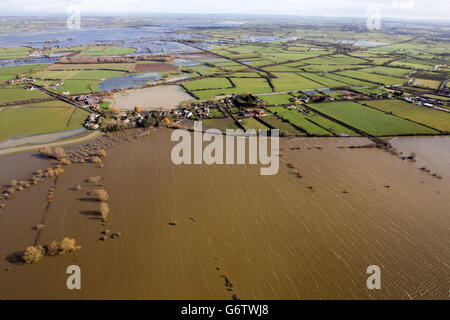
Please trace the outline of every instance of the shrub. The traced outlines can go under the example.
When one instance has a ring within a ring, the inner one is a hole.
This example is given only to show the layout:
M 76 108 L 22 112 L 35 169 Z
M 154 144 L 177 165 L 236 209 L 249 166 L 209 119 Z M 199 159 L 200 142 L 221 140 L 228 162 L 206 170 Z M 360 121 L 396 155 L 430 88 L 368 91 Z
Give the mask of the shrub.
M 45 245 L 46 253 L 49 256 L 54 256 L 58 254 L 60 249 L 59 250 L 59 245 L 57 241 L 53 241 Z
M 88 183 L 97 184 L 101 184 L 103 180 L 104 179 L 100 176 L 94 176 L 92 177 L 91 177 L 86 180 Z
M 39 148 L 39 153 L 42 155 L 49 157 L 51 157 L 53 154 L 52 149 L 49 147 L 45 147 L 40 149 Z
M 96 156 L 102 157 L 106 157 L 106 151 L 103 149 L 98 149 L 96 153 L 98 155 Z
M 65 158 L 66 156 L 66 154 L 63 148 L 59 147 L 56 147 L 53 151 L 53 157 L 58 160 L 61 159 Z
M 100 157 L 96 156 L 93 156 L 89 158 L 89 161 L 92 163 L 99 164 L 97 163 L 102 163 L 102 161 Z
M 106 203 L 102 202 L 100 205 L 99 211 L 101 215 L 103 222 L 106 222 L 108 218 L 109 212 L 109 207 Z
M 42 246 L 28 246 L 23 253 L 22 258 L 25 262 L 25 263 L 29 264 L 36 263 L 40 261 L 44 255 L 45 251 Z
M 60 252 L 58 253 L 63 254 L 68 253 L 80 250 L 81 248 L 81 246 L 76 246 L 76 242 L 75 240 L 71 238 L 66 237 L 64 238 L 59 243 L 59 248 Z
M 111 107 L 111 106 L 107 108 L 112 112 L 110 113 L 118 114 L 120 113 L 120 109 L 116 107 Z
M 66 165 L 70 165 L 71 163 L 71 161 L 66 158 L 63 158 L 59 159 L 60 164 Z
M 53 149 L 49 147 L 45 147 L 40 149 L 39 150 L 40 154 L 58 160 L 62 159 L 66 157 L 66 154 L 63 148 L 59 147 L 57 147 L 54 149 Z
M 109 196 L 107 192 L 103 189 L 97 189 L 91 192 L 88 192 L 88 195 L 93 197 L 102 202 L 104 202 L 108 200 L 109 198 Z

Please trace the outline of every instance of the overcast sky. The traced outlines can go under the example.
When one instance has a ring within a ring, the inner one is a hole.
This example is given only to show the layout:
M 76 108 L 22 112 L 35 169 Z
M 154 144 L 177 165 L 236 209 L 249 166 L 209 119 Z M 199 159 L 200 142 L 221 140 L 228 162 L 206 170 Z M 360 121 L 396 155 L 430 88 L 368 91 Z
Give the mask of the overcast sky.
M 369 11 L 373 11 L 374 6 L 378 6 L 382 17 L 430 19 L 450 19 L 450 0 L 322 0 L 157 0 L 31 0 L 0 0 L 0 14 L 5 13 L 66 13 L 69 5 L 78 5 L 82 13 L 93 14 L 131 13 L 135 12 L 144 13 L 154 13 L 158 12 L 169 13 L 232 13 L 243 14 L 247 13 L 260 14 L 285 14 L 311 16 L 328 16 L 333 17 L 338 16 L 351 17 L 358 16 L 362 17 L 367 16 Z

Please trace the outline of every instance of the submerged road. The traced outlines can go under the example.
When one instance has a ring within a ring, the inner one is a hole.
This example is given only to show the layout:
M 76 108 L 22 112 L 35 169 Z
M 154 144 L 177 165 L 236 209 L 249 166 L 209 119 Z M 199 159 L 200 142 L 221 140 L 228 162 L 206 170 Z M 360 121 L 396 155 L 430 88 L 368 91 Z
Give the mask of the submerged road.
M 7 148 L 7 149 L 0 150 L 0 156 L 2 156 L 13 153 L 30 151 L 38 149 L 45 147 L 53 147 L 71 144 L 82 142 L 95 138 L 103 133 L 99 132 L 100 131 L 95 131 L 91 133 L 78 138 L 60 141 L 56 141 L 54 142 L 41 144 L 20 146 Z

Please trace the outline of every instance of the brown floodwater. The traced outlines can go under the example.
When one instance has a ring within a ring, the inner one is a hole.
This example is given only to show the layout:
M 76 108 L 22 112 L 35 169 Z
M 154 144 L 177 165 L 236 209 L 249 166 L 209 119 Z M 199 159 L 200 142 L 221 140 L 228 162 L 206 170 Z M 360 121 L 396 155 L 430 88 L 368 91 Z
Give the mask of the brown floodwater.
M 438 179 L 417 169 L 428 159 L 416 150 L 418 162 L 404 161 L 380 149 L 351 149 L 346 146 L 368 144 L 364 138 L 295 138 L 281 141 L 282 154 L 279 173 L 273 176 L 260 176 L 259 166 L 241 165 L 173 165 L 170 156 L 172 146 L 169 129 L 160 129 L 142 140 L 111 146 L 102 169 L 90 164 L 71 166 L 57 181 L 55 198 L 46 214 L 46 224 L 39 240 L 41 244 L 67 236 L 74 237 L 83 248 L 78 253 L 46 258 L 37 264 L 27 265 L 10 262 L 12 253 L 22 250 L 34 241 L 36 234 L 31 228 L 40 222 L 44 214 L 48 189 L 53 181 L 49 180 L 16 195 L 0 216 L 0 298 L 59 299 L 231 299 L 233 294 L 245 299 L 447 299 L 450 284 L 449 265 L 450 177 L 444 176 L 449 162 L 439 161 L 427 165 L 437 171 L 442 171 L 443 179 Z M 93 175 L 104 176 L 104 187 L 109 194 L 110 218 L 105 227 L 94 213 L 99 204 L 86 197 L 86 192 L 93 188 L 82 181 Z M 449 156 L 450 148 L 442 149 L 449 141 L 448 137 L 443 140 L 406 138 L 414 145 L 424 145 L 420 149 L 441 158 Z M 71 291 L 66 288 L 66 267 L 73 264 L 80 266 L 82 291 Z M 381 269 L 381 290 L 369 291 L 366 286 L 366 268 L 377 264 Z M 100 241 L 101 231 L 107 228 L 112 232 L 122 232 L 121 238 Z M 399 142 L 397 148 L 409 152 L 410 143 Z M 84 186 L 82 191 L 71 190 L 76 183 Z M 226 287 L 226 279 L 232 283 L 232 288 Z
M 171 110 L 178 106 L 180 102 L 193 99 L 189 94 L 187 94 L 179 85 L 171 85 L 167 86 L 162 86 L 132 90 L 127 92 L 114 93 L 113 105 L 124 110 L 134 110 L 135 106 L 140 106 L 144 109 L 156 109 Z
M 23 153 L 8 155 L 0 157 L 0 187 L 11 182 L 11 180 L 20 180 L 28 178 L 33 172 L 39 169 L 44 170 L 51 166 L 56 162 L 40 156 L 38 152 L 29 152 L 27 153 Z

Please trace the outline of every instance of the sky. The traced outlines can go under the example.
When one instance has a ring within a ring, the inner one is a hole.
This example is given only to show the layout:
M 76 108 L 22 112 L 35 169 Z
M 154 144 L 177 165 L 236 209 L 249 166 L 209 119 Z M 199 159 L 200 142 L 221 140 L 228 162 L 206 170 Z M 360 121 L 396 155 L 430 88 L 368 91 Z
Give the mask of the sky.
M 366 17 L 374 12 L 379 12 L 382 17 L 411 19 L 450 20 L 450 0 L 309 0 L 16 0 L 12 1 L 0 0 L 0 15 L 11 13 L 35 14 L 46 13 L 55 13 L 66 14 L 69 7 L 74 5 L 80 8 L 81 13 L 99 15 L 135 13 L 186 13 L 253 14 L 284 14 L 304 16 L 353 17 Z

